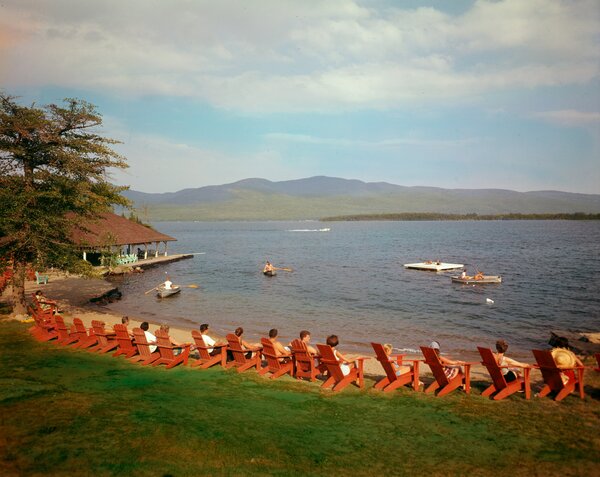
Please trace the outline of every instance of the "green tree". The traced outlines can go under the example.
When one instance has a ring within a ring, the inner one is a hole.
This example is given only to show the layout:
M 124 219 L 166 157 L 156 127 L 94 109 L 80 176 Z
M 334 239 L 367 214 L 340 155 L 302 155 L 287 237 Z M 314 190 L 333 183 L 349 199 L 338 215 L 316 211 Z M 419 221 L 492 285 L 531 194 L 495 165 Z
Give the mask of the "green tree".
M 113 204 L 128 205 L 127 200 L 119 193 L 128 188 L 114 186 L 109 181 L 109 168 L 128 168 L 125 160 L 110 147 L 119 142 L 102 136 L 98 131 L 103 122 L 94 105 L 78 99 L 65 99 L 61 105 L 51 104 L 41 107 L 20 105 L 15 97 L 0 92 L 0 255 L 5 265 L 12 262 L 14 273 L 13 279 L 14 315 L 23 314 L 26 310 L 24 283 L 27 264 L 40 268 L 52 265 L 68 269 L 74 265 L 77 254 L 71 235 L 72 228 L 84 218 L 94 217 L 97 212 L 109 210 Z

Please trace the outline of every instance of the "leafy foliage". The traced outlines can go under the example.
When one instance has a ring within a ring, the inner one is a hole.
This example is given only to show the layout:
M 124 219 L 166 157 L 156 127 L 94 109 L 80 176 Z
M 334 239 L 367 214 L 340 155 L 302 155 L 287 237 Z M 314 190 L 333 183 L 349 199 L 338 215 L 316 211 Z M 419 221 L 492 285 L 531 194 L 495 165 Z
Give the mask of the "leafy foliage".
M 120 194 L 127 187 L 116 187 L 108 182 L 108 168 L 127 168 L 125 160 L 110 147 L 118 142 L 104 137 L 97 132 L 103 121 L 93 105 L 78 99 L 65 99 L 63 105 L 52 104 L 42 107 L 20 105 L 15 98 L 0 92 L 0 236 L 0 256 L 12 258 L 16 268 L 28 263 L 41 267 L 57 264 L 66 268 L 75 261 L 74 247 L 70 235 L 73 225 L 85 217 L 91 217 L 98 212 L 108 210 L 112 204 L 127 205 L 127 201 Z M 20 280 L 18 272 L 15 277 Z

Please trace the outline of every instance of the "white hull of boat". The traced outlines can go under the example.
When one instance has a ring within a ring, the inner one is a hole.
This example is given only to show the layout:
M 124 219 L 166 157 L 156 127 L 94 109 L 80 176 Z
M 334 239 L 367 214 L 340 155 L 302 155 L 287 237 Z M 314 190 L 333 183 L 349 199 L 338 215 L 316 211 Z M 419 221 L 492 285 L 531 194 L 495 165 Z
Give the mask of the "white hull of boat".
M 163 298 L 179 293 L 182 289 L 178 286 L 173 286 L 173 287 L 169 289 L 165 289 L 164 287 L 159 287 L 157 290 L 157 296 L 161 298 Z

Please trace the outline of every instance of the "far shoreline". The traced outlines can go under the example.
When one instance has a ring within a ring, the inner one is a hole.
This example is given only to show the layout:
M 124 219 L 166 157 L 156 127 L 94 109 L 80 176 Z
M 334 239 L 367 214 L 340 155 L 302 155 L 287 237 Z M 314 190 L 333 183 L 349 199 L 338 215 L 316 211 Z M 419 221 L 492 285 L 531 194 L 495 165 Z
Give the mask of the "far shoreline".
M 347 215 L 326 217 L 319 219 L 322 222 L 351 221 L 507 221 L 530 220 L 552 220 L 556 221 L 563 220 L 588 221 L 600 220 L 600 213 L 581 213 L 529 214 L 518 213 L 502 214 L 488 214 L 482 215 L 474 213 L 466 214 L 421 213 L 396 213 Z

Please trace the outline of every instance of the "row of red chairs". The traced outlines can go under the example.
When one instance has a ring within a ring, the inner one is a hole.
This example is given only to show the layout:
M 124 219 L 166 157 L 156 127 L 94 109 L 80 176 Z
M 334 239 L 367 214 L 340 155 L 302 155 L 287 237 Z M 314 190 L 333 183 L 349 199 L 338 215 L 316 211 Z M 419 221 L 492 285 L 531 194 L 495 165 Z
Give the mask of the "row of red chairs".
M 292 341 L 290 355 L 277 355 L 271 342 L 267 338 L 262 338 L 260 347 L 249 350 L 242 347 L 239 336 L 227 334 L 227 344 L 218 344 L 207 346 L 200 332 L 193 330 L 194 349 L 198 351 L 198 358 L 189 364 L 204 369 L 219 364 L 225 368 L 234 368 L 241 372 L 254 368 L 262 375 L 269 373 L 272 379 L 288 374 L 299 379 L 316 380 L 320 374 L 326 377 L 322 386 L 338 392 L 353 382 L 360 388 L 364 387 L 364 361 L 369 358 L 359 357 L 345 375 L 330 345 L 316 344 L 320 354 L 317 358 L 309 353 L 305 343 L 298 339 Z M 165 365 L 168 369 L 180 364 L 187 365 L 192 347 L 191 342 L 180 348 L 173 345 L 167 331 L 156 330 L 156 351 L 150 351 L 154 344 L 147 341 L 144 331 L 135 327 L 131 334 L 125 325 L 115 323 L 113 332 L 106 330 L 104 321 L 93 320 L 91 329 L 86 329 L 81 319 L 74 317 L 72 327 L 68 328 L 62 317 L 53 310 L 30 309 L 36 323 L 30 330 L 36 339 L 101 353 L 112 352 L 113 356 L 123 356 L 131 361 L 146 365 Z M 486 367 L 493 382 L 481 395 L 499 400 L 523 390 L 526 400 L 531 396 L 530 369 L 538 369 L 542 375 L 544 386 L 537 396 L 543 397 L 555 392 L 555 400 L 559 401 L 577 389 L 581 398 L 584 398 L 584 367 L 578 366 L 567 369 L 558 368 L 550 352 L 545 350 L 532 350 L 538 365 L 523 368 L 523 376 L 511 382 L 506 381 L 491 349 L 478 347 L 482 359 L 481 363 Z M 423 391 L 443 396 L 462 387 L 466 393 L 470 393 L 470 373 L 473 363 L 464 363 L 456 376 L 448 378 L 438 355 L 431 347 L 421 347 L 425 360 L 411 359 L 408 371 L 399 375 L 390 358 L 400 367 L 407 363 L 404 355 L 387 356 L 381 343 L 370 343 L 386 375 L 373 387 L 386 393 L 407 385 L 416 390 L 420 389 L 419 365 L 424 362 L 431 370 L 435 380 Z M 595 371 L 600 371 L 600 354 L 597 354 L 598 367 Z M 227 361 L 228 351 L 232 359 Z

